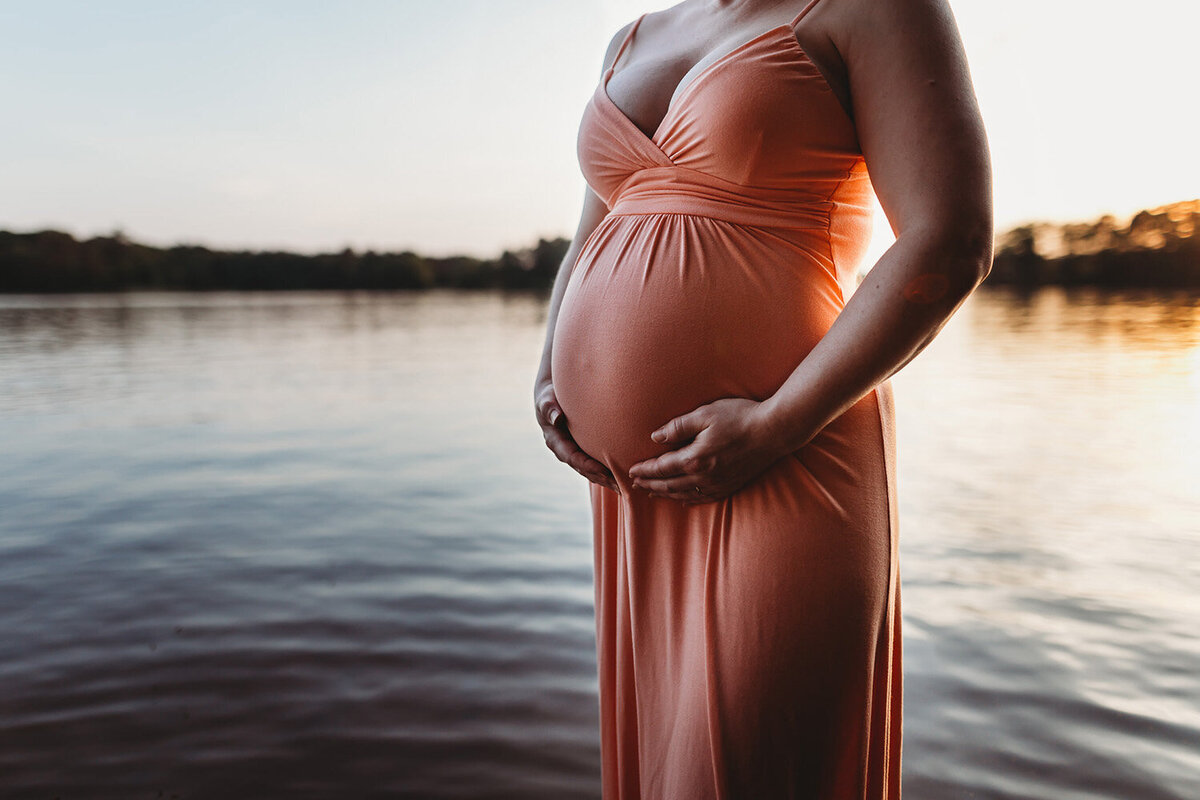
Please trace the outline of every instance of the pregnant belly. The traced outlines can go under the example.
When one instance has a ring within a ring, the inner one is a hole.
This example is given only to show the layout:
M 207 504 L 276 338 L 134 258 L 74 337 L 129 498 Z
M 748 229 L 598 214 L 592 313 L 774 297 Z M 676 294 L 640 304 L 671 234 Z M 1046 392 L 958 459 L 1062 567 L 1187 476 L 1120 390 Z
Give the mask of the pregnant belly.
M 668 420 L 721 397 L 766 398 L 773 394 L 828 328 L 843 303 L 837 285 L 802 248 L 782 247 L 778 239 L 765 240 L 764 231 L 682 214 L 608 217 L 582 250 L 563 297 L 555 327 L 552 368 L 555 391 L 575 440 L 586 452 L 608 465 L 622 481 L 630 465 L 673 448 L 654 443 L 649 435 Z

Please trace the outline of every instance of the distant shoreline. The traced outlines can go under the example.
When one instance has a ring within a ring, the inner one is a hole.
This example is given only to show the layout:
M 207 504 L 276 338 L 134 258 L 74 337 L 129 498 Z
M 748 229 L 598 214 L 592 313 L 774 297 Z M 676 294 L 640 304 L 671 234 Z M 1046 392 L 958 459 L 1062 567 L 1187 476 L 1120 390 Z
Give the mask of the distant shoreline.
M 1200 200 L 1189 200 L 1137 212 L 1123 226 L 1110 214 L 1093 221 L 1057 224 L 1032 223 L 1012 228 L 997 238 L 993 268 L 985 283 L 997 284 L 1125 287 L 1200 287 Z
M 62 231 L 46 230 L 29 233 L 0 232 L 0 293 L 114 292 L 140 290 L 203 291 L 497 289 L 524 291 L 548 291 L 571 242 L 567 238 L 539 239 L 536 245 L 486 260 L 470 256 L 428 257 L 409 251 L 395 253 L 359 252 L 349 249 L 334 253 L 305 255 L 283 251 L 222 251 L 189 244 L 163 248 L 133 242 L 119 233 L 80 241 Z M 1012 228 L 997 237 L 993 267 L 983 285 L 1147 287 L 1200 287 L 1200 199 L 1138 212 L 1122 227 L 1111 215 L 1086 223 L 1032 223 Z
M 45 230 L 31 233 L 0 232 L 0 293 L 57 292 L 107 292 L 141 290 L 219 291 L 493 289 L 534 290 L 549 287 L 570 243 L 568 239 L 540 240 L 535 246 L 487 260 L 470 256 L 428 257 L 409 251 L 395 253 L 359 252 L 349 249 L 333 253 L 306 255 L 283 251 L 223 251 L 190 244 L 161 248 L 135 242 L 118 233 L 80 241 L 62 231 Z

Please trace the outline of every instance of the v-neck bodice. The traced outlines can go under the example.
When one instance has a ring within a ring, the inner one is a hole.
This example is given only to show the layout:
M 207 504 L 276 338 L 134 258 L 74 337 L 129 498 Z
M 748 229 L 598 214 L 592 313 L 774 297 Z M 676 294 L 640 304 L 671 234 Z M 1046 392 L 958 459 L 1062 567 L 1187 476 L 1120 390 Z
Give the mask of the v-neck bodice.
M 813 202 L 827 201 L 841 181 L 851 176 L 867 180 L 855 126 L 823 75 L 796 39 L 795 25 L 816 2 L 812 0 L 791 23 L 775 26 L 746 40 L 683 80 L 653 135 L 648 135 L 612 100 L 607 87 L 622 53 L 643 17 L 636 19 L 585 109 L 579 132 L 578 153 L 584 178 L 611 210 L 642 208 L 632 202 L 640 197 L 659 204 L 687 197 L 712 212 L 715 203 L 732 198 L 742 208 L 730 220 L 744 221 L 757 215 L 743 213 L 761 207 L 768 221 L 787 225 L 789 213 L 805 217 Z
M 815 1 L 789 23 L 763 31 L 722 54 L 704 66 L 692 78 L 687 77 L 706 59 L 702 59 L 687 72 L 673 91 L 666 113 L 653 133 L 646 136 L 652 141 L 658 138 L 658 133 L 666 123 L 674 109 L 693 88 L 702 81 L 706 74 L 721 67 L 724 63 L 737 58 L 741 52 L 754 46 L 762 39 L 782 35 L 783 46 L 796 49 L 800 58 L 812 63 L 811 59 L 796 39 L 795 26 Z M 618 51 L 611 66 L 606 70 L 600 83 L 600 92 L 609 103 L 633 124 L 645 133 L 613 100 L 608 90 L 608 83 L 614 74 L 621 56 L 635 37 L 638 29 L 646 14 L 641 14 L 632 24 Z M 822 75 L 822 81 L 831 90 L 826 79 Z

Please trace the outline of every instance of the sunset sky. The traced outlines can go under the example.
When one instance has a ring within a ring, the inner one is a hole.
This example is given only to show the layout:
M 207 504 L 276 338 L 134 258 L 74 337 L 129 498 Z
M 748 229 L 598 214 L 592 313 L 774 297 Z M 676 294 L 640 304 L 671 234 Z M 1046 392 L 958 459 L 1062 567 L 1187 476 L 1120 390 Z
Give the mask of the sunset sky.
M 196 243 L 223 248 L 285 248 L 309 252 L 350 247 L 488 256 L 575 231 L 584 185 L 574 152 L 580 115 L 598 80 L 606 44 L 615 31 L 639 13 L 672 5 L 631 0 L 467 0 L 458 3 L 409 0 L 230 2 L 0 0 L 0 90 L 7 118 L 0 128 L 0 228 L 21 231 L 55 227 L 83 237 L 120 229 L 132 238 L 156 244 Z M 1117 214 L 1200 196 L 1200 107 L 1193 100 L 1200 5 L 1166 0 L 1079 3 L 1075 0 L 950 0 L 963 37 L 994 156 L 997 230 L 1031 219 L 1065 220 Z M 891 240 L 885 221 L 877 215 L 876 254 Z

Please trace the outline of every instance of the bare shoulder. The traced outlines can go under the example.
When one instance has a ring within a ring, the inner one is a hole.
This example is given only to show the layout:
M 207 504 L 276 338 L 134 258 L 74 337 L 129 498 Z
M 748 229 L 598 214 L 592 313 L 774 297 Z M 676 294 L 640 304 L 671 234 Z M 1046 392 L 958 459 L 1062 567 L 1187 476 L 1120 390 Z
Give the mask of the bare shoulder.
M 826 30 L 845 62 L 858 137 L 876 192 L 894 230 L 935 225 L 942 229 L 973 230 L 977 242 L 990 236 L 991 174 L 987 140 L 961 36 L 948 0 L 824 0 L 820 6 L 830 6 Z
M 959 90 L 970 86 L 970 74 L 958 27 L 948 0 L 826 0 L 827 12 L 824 27 L 845 61 L 851 80 L 876 74 L 889 74 L 901 82 L 923 73 L 931 86 L 934 82 L 953 83 Z
M 613 65 L 618 51 L 625 38 L 636 22 L 636 17 L 621 27 L 612 37 L 607 47 L 602 66 L 602 76 L 607 69 Z
M 849 51 L 873 41 L 909 42 L 931 36 L 927 43 L 932 46 L 943 46 L 958 39 L 958 28 L 949 0 L 825 0 L 824 6 L 842 45 Z
M 641 37 L 641 31 L 648 31 L 653 34 L 658 30 L 665 26 L 668 32 L 678 19 L 682 12 L 690 8 L 693 0 L 684 0 L 674 5 L 657 11 L 648 11 L 641 15 L 643 19 L 638 30 Z M 603 66 L 604 72 L 613 64 L 621 45 L 630 31 L 637 22 L 638 17 L 634 17 L 619 29 L 610 40 L 605 56 Z M 649 38 L 655 38 L 652 34 Z

